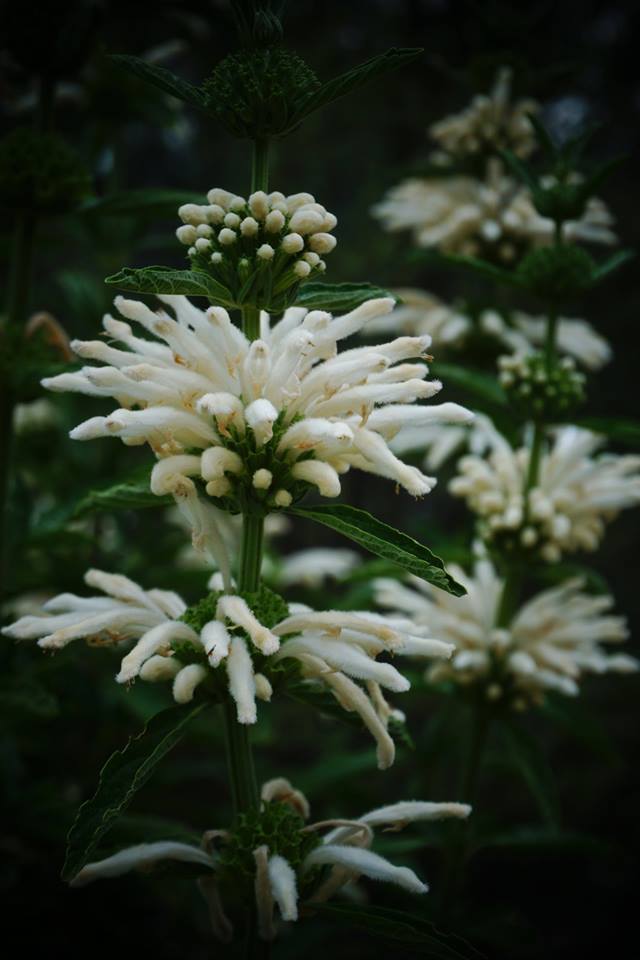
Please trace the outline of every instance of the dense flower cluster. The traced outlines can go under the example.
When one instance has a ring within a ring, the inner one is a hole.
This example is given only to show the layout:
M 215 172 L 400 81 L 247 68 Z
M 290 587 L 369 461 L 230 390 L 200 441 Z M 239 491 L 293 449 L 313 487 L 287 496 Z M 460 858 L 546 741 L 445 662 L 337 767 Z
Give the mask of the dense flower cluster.
M 187 203 L 180 207 L 178 213 L 183 223 L 176 231 L 177 239 L 188 248 L 188 255 L 194 269 L 207 273 L 226 289 L 234 303 L 256 302 L 265 307 L 272 303 L 286 303 L 280 297 L 301 281 L 323 272 L 327 268 L 323 257 L 334 249 L 337 240 L 331 233 L 337 222 L 336 217 L 315 201 L 311 194 L 301 193 L 285 197 L 283 193 L 258 191 L 246 199 L 218 187 L 208 191 L 206 205 Z
M 526 497 L 525 492 L 531 452 L 527 447 L 514 450 L 495 430 L 491 435 L 491 452 L 486 459 L 473 455 L 464 456 L 458 463 L 459 475 L 451 481 L 449 488 L 454 495 L 464 497 L 469 507 L 480 519 L 480 533 L 487 542 L 501 538 L 503 546 L 519 546 L 537 551 L 544 560 L 555 563 L 567 551 L 596 549 L 603 535 L 606 522 L 623 509 L 640 503 L 640 457 L 636 455 L 596 454 L 604 439 L 586 430 L 570 426 L 557 429 L 551 449 L 542 455 L 538 478 Z
M 2 630 L 5 635 L 19 640 L 36 639 L 40 647 L 53 652 L 82 637 L 94 645 L 119 647 L 124 642 L 134 640 L 134 647 L 123 656 L 116 681 L 127 685 L 139 677 L 147 681 L 172 681 L 174 699 L 180 703 L 190 702 L 198 685 L 212 683 L 216 693 L 229 694 L 236 704 L 238 723 L 251 725 L 257 721 L 256 699 L 271 700 L 274 683 L 286 661 L 294 661 L 303 680 L 327 689 L 345 710 L 357 713 L 376 741 L 380 768 L 391 766 L 396 749 L 386 727 L 393 712 L 381 690 L 408 691 L 410 683 L 391 663 L 376 659 L 381 656 L 451 657 L 453 646 L 415 632 L 408 632 L 404 622 L 397 624 L 372 614 L 330 610 L 319 613 L 301 605 L 289 605 L 267 590 L 244 596 L 214 592 L 194 608 L 189 608 L 176 593 L 158 590 L 146 591 L 124 576 L 90 569 L 85 576 L 86 585 L 100 589 L 106 596 L 81 597 L 64 593 L 45 602 L 42 615 L 27 615 Z
M 411 894 L 424 894 L 429 889 L 410 868 L 397 866 L 371 849 L 375 827 L 396 831 L 411 823 L 453 818 L 466 819 L 472 810 L 467 804 L 414 801 L 401 802 L 376 809 L 354 820 L 334 819 L 306 825 L 310 810 L 307 798 L 282 777 L 264 783 L 261 793 L 261 809 L 254 814 L 244 814 L 231 830 L 212 830 L 205 833 L 200 847 L 184 843 L 164 841 L 127 848 L 103 860 L 87 864 L 72 882 L 72 886 L 83 886 L 96 880 L 119 876 L 135 869 L 147 871 L 160 864 L 175 861 L 194 864 L 200 890 L 208 902 L 215 935 L 225 943 L 233 938 L 233 926 L 223 906 L 226 883 L 233 878 L 235 885 L 255 898 L 260 938 L 267 941 L 274 939 L 277 933 L 275 912 L 276 905 L 281 919 L 290 922 L 298 920 L 300 906 L 322 903 L 361 877 L 394 884 Z
M 106 315 L 104 331 L 123 345 L 123 350 L 101 341 L 73 342 L 77 355 L 104 363 L 42 381 L 52 390 L 72 390 L 98 397 L 114 397 L 121 406 L 109 415 L 90 418 L 70 432 L 75 439 L 115 436 L 130 444 L 149 444 L 158 458 L 150 483 L 155 494 L 173 494 L 197 513 L 198 491 L 193 476 L 219 508 L 239 513 L 250 501 L 255 509 L 269 510 L 290 505 L 312 486 L 324 496 L 334 497 L 341 493 L 339 475 L 353 467 L 391 479 L 417 497 L 430 492 L 436 480 L 397 459 L 386 442 L 401 424 L 469 420 L 472 415 L 458 404 L 447 403 L 432 407 L 414 404 L 415 400 L 430 398 L 442 388 L 438 381 L 427 381 L 428 367 L 422 360 L 431 340 L 427 337 L 398 337 L 389 342 L 338 352 L 338 342 L 361 330 L 370 320 L 393 310 L 392 298 L 371 299 L 344 316 L 334 317 L 323 311 L 290 308 L 272 327 L 268 314 L 262 314 L 260 339 L 249 341 L 220 306 L 201 311 L 182 296 L 160 298 L 175 312 L 153 311 L 141 302 L 116 298 L 119 312 L 159 339 L 135 337 L 129 324 Z
M 457 599 L 415 577 L 406 584 L 388 578 L 376 581 L 376 598 L 379 604 L 408 616 L 416 624 L 455 644 L 455 654 L 447 664 L 437 664 L 427 671 L 428 678 L 434 682 L 444 680 L 463 685 L 480 684 L 489 700 L 501 700 L 516 708 L 539 702 L 547 689 L 574 696 L 579 692 L 578 682 L 583 672 L 636 671 L 640 664 L 625 653 L 610 654 L 600 645 L 624 641 L 628 635 L 624 618 L 608 614 L 614 600 L 609 595 L 592 595 L 584 592 L 582 581 L 574 579 L 540 593 L 524 604 L 506 625 L 500 625 L 498 618 L 504 583 L 488 559 L 480 559 L 470 576 L 460 569 L 451 570 L 468 591 L 465 597 Z

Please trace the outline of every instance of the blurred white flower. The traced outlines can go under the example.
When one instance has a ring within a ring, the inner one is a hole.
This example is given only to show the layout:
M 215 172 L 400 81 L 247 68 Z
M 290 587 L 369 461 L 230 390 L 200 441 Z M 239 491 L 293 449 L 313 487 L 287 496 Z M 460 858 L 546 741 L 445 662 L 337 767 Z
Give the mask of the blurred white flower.
M 504 584 L 488 558 L 477 561 L 471 576 L 458 568 L 451 567 L 452 574 L 468 589 L 464 597 L 456 599 L 416 578 L 411 578 L 405 583 L 389 579 L 379 579 L 375 584 L 376 600 L 380 605 L 409 617 L 415 624 L 454 644 L 457 650 L 449 662 L 435 665 L 426 672 L 432 681 L 446 680 L 465 685 L 475 683 L 482 685 L 488 700 L 503 699 L 516 708 L 540 701 L 546 689 L 569 695 L 578 694 L 578 682 L 583 672 L 636 671 L 640 663 L 626 654 L 608 654 L 602 645 L 624 641 L 628 635 L 625 618 L 608 614 L 614 602 L 610 596 L 586 594 L 581 580 L 574 579 L 540 593 L 521 606 L 507 625 L 498 626 L 498 615 Z
M 376 809 L 354 820 L 334 819 L 303 825 L 309 814 L 309 805 L 304 795 L 282 777 L 263 784 L 261 810 L 253 817 L 257 836 L 265 837 L 261 824 L 276 818 L 280 829 L 266 833 L 274 838 L 269 844 L 262 842 L 253 850 L 255 867 L 254 890 L 260 939 L 268 941 L 276 937 L 275 906 L 283 922 L 293 922 L 299 920 L 300 890 L 304 884 L 307 892 L 302 904 L 310 906 L 327 900 L 345 886 L 363 877 L 396 885 L 412 894 L 425 894 L 428 888 L 409 867 L 399 867 L 371 850 L 376 826 L 396 832 L 413 822 L 428 822 L 449 818 L 466 819 L 472 810 L 467 804 L 412 801 L 402 802 Z M 222 864 L 228 874 L 234 868 L 233 855 L 226 852 L 233 848 L 233 831 L 213 830 L 204 834 L 201 847 L 167 841 L 131 847 L 103 860 L 87 864 L 71 882 L 71 886 L 80 887 L 99 879 L 116 877 L 136 868 L 145 871 L 159 862 L 174 860 L 191 863 L 202 868 L 198 884 L 209 905 L 215 935 L 227 943 L 233 938 L 233 927 L 222 906 L 222 877 L 217 877 Z M 300 850 L 299 860 L 285 858 L 284 851 Z M 318 875 L 314 885 L 308 886 L 315 870 Z M 244 827 L 244 839 L 250 829 L 248 819 Z M 317 872 L 321 867 L 330 867 L 329 872 Z M 279 851 L 283 841 L 287 850 Z M 288 817 L 282 806 L 289 808 Z
M 293 585 L 300 585 L 310 588 L 319 588 L 326 579 L 340 579 L 348 575 L 357 565 L 362 558 L 356 551 L 340 548 L 311 548 L 288 554 L 273 572 L 278 583 L 285 587 Z
M 620 510 L 640 504 L 640 455 L 595 454 L 604 442 L 602 437 L 577 427 L 567 426 L 556 430 L 551 449 L 541 456 L 538 479 L 525 501 L 524 491 L 529 465 L 529 448 L 514 449 L 494 430 L 491 453 L 485 458 L 474 455 L 463 457 L 458 464 L 459 473 L 448 486 L 452 493 L 465 499 L 470 509 L 479 516 L 482 537 L 487 541 L 506 534 L 525 547 L 535 548 L 546 561 L 554 562 L 566 551 L 595 550 L 604 534 L 606 522 L 615 517 Z
M 394 291 L 400 299 L 400 303 L 391 314 L 375 318 L 366 326 L 365 333 L 370 336 L 392 333 L 414 336 L 429 336 L 437 349 L 450 346 L 459 346 L 474 327 L 471 318 L 455 307 L 447 304 L 428 292 L 413 288 L 401 288 Z
M 204 612 L 198 607 L 198 630 L 191 625 L 196 620 L 187 614 L 187 606 L 176 593 L 159 590 L 146 591 L 125 576 L 90 569 L 84 577 L 88 585 L 102 590 L 105 596 L 82 597 L 64 593 L 44 603 L 42 615 L 27 615 L 2 630 L 5 635 L 18 640 L 37 639 L 39 647 L 53 652 L 82 637 L 93 645 L 116 646 L 135 639 L 134 647 L 123 656 L 116 681 L 127 685 L 138 677 L 147 681 L 172 681 L 174 698 L 179 704 L 191 701 L 198 686 L 210 678 L 235 700 L 238 723 L 251 725 L 257 721 L 257 699 L 271 700 L 274 671 L 285 660 L 295 660 L 304 682 L 325 687 L 345 710 L 357 713 L 376 741 L 380 768 L 391 766 L 396 749 L 386 727 L 393 712 L 382 693 L 382 688 L 397 692 L 407 691 L 411 684 L 391 663 L 378 660 L 379 655 L 450 657 L 453 651 L 452 645 L 408 632 L 402 624 L 391 623 L 373 614 L 332 611 L 315 612 L 301 605 L 292 605 L 287 614 L 269 628 L 263 625 L 242 597 L 234 594 L 211 594 Z M 254 656 L 261 661 L 258 672 L 254 667 Z
M 17 403 L 13 411 L 13 430 L 16 435 L 20 435 L 42 430 L 49 429 L 57 424 L 59 420 L 59 409 L 47 398 L 41 398 L 25 403 Z
M 459 113 L 444 118 L 431 126 L 428 133 L 441 149 L 452 155 L 473 155 L 485 151 L 495 152 L 501 149 L 508 149 L 520 157 L 528 157 L 536 147 L 535 132 L 527 114 L 537 112 L 539 106 L 534 99 L 524 99 L 511 103 L 512 70 L 503 66 L 496 74 L 493 86 L 488 95 L 476 95 L 465 109 Z

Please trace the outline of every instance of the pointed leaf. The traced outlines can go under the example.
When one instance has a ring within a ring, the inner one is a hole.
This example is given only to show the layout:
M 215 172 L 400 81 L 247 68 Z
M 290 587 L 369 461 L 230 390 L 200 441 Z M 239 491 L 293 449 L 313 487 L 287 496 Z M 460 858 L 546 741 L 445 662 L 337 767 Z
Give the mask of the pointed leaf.
M 433 370 L 439 378 L 442 378 L 446 386 L 453 385 L 484 401 L 502 406 L 507 406 L 508 400 L 503 389 L 495 377 L 481 371 L 448 363 L 441 363 L 437 361 L 433 365 Z
M 141 470 L 137 470 L 127 479 L 103 489 L 93 490 L 86 494 L 74 509 L 72 517 L 75 518 L 102 511 L 115 511 L 133 509 L 143 509 L 173 504 L 173 498 L 169 496 L 157 496 L 150 491 L 150 470 L 147 466 Z
M 462 596 L 466 592 L 463 586 L 455 581 L 446 570 L 442 561 L 425 546 L 409 536 L 360 509 L 344 504 L 333 504 L 291 508 L 288 513 L 318 522 L 349 538 L 371 552 L 398 565 L 409 572 L 456 596 Z
M 151 266 L 142 268 L 122 268 L 116 275 L 106 278 L 105 282 L 130 292 L 156 295 L 161 294 L 195 296 L 203 296 L 216 303 L 227 306 L 233 306 L 232 298 L 228 289 L 203 272 L 194 270 L 183 270 L 162 266 Z
M 500 154 L 516 177 L 529 188 L 534 195 L 539 187 L 537 179 L 527 164 L 509 150 L 501 150 Z
M 635 258 L 636 254 L 634 250 L 622 250 L 613 255 L 597 267 L 592 273 L 592 283 L 598 283 L 617 270 L 629 261 Z
M 527 116 L 535 131 L 539 145 L 547 155 L 549 160 L 553 161 L 557 158 L 558 152 L 557 148 L 548 132 L 539 117 L 535 112 L 528 112 Z
M 160 761 L 181 739 L 188 724 L 193 720 L 208 706 L 207 702 L 169 708 L 155 715 L 138 736 L 132 737 L 123 749 L 114 753 L 102 769 L 96 793 L 80 807 L 67 839 L 67 851 L 62 873 L 62 880 L 71 880 L 90 859 L 101 839 L 109 830 L 122 811 L 126 809 L 136 793 L 149 778 Z
M 135 56 L 114 54 L 110 57 L 115 63 L 152 85 L 176 98 L 188 103 L 200 109 L 205 110 L 204 98 L 200 90 L 196 87 L 164 68 L 147 62 Z
M 397 301 L 398 297 L 384 289 L 369 283 L 349 283 L 333 284 L 321 282 L 310 282 L 302 285 L 295 302 L 295 306 L 305 307 L 310 310 L 322 310 L 334 313 L 347 313 L 370 299 L 391 297 Z

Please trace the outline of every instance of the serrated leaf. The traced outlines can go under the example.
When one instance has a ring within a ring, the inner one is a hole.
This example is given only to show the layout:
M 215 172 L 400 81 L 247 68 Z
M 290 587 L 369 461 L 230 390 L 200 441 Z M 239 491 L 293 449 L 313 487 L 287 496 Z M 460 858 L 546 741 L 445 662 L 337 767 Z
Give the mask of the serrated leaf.
M 575 420 L 575 425 L 605 436 L 613 441 L 635 449 L 640 448 L 640 422 L 636 420 L 614 417 L 586 417 Z
M 291 126 L 295 126 L 304 118 L 319 109 L 350 93 L 374 79 L 407 64 L 422 54 L 423 50 L 419 48 L 391 48 L 383 54 L 377 56 L 326 82 L 305 100 L 294 115 Z
M 393 294 L 384 289 L 369 283 L 350 283 L 332 284 L 320 282 L 310 282 L 302 285 L 295 302 L 295 306 L 300 306 L 312 310 L 323 310 L 333 313 L 346 313 L 352 310 L 371 299 L 390 297 L 397 300 Z
M 67 838 L 67 851 L 62 873 L 62 880 L 71 881 L 89 860 L 101 839 L 108 831 L 121 812 L 126 809 L 136 793 L 147 781 L 158 764 L 182 737 L 188 724 L 208 706 L 207 702 L 170 707 L 154 716 L 139 735 L 131 738 L 125 747 L 111 756 L 101 771 L 96 794 L 80 807 Z
M 202 195 L 183 191 L 148 188 L 120 191 L 112 193 L 100 198 L 93 198 L 83 207 L 81 212 L 111 216 L 145 216 L 154 217 L 175 216 L 179 207 L 183 204 L 192 202 L 198 204 L 203 203 Z
M 150 469 L 146 467 L 137 471 L 128 479 L 100 490 L 93 490 L 84 496 L 76 506 L 72 514 L 72 518 L 76 518 L 97 512 L 106 511 L 115 511 L 131 509 L 142 509 L 165 506 L 173 503 L 173 498 L 169 496 L 157 496 L 150 491 Z
M 374 554 L 391 561 L 409 572 L 456 596 L 463 596 L 466 592 L 464 587 L 455 581 L 446 570 L 442 561 L 426 547 L 407 534 L 387 524 L 361 509 L 344 504 L 308 506 L 291 508 L 288 513 L 318 522 L 347 537 Z
M 204 97 L 198 88 L 174 74 L 165 68 L 149 63 L 137 57 L 128 55 L 114 54 L 109 58 L 114 62 L 145 81 L 166 93 L 199 109 L 205 110 Z
M 314 911 L 330 915 L 332 922 L 339 921 L 362 929 L 371 936 L 394 943 L 400 942 L 411 945 L 411 953 L 439 960 L 478 960 L 483 957 L 471 944 L 459 937 L 442 932 L 435 925 L 419 916 L 396 910 L 359 904 L 328 903 L 314 904 L 310 905 Z
M 504 406 L 508 405 L 507 396 L 495 377 L 481 371 L 452 364 L 435 361 L 432 368 L 434 373 L 443 380 L 446 386 L 452 385 L 464 390 L 471 395 L 489 403 Z
M 203 272 L 194 270 L 182 270 L 161 266 L 151 266 L 143 268 L 123 268 L 116 274 L 105 279 L 105 283 L 116 286 L 129 292 L 157 295 L 161 294 L 172 295 L 202 296 L 217 304 L 233 307 L 232 295 L 228 289 Z

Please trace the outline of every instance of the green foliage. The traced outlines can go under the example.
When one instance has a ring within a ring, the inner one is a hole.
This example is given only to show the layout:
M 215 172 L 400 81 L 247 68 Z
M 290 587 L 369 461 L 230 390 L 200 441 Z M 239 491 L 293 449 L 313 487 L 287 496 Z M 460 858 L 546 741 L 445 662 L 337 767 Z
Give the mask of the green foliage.
M 593 272 L 597 268 L 593 258 L 585 251 L 574 245 L 556 244 L 552 246 L 535 249 L 529 252 L 518 265 L 517 275 L 522 285 L 546 301 L 554 303 L 564 302 L 575 298 L 591 286 Z
M 282 40 L 283 30 L 281 19 L 287 0 L 231 0 L 231 12 L 234 18 L 240 42 L 243 46 L 250 47 L 254 46 L 258 47 L 272 45 Z
M 433 366 L 433 370 L 446 384 L 458 387 L 474 398 L 485 404 L 496 405 L 503 407 L 507 405 L 507 399 L 504 391 L 494 376 L 479 370 L 464 366 L 436 361 Z
M 228 839 L 221 848 L 220 859 L 221 869 L 241 875 L 245 880 L 252 881 L 255 875 L 255 861 L 252 852 L 262 845 L 266 845 L 271 856 L 277 854 L 285 858 L 294 870 L 298 870 L 306 857 L 322 841 L 316 831 L 303 832 L 304 820 L 289 804 L 276 801 L 262 804 L 262 809 L 239 814 Z
M 466 591 L 446 570 L 442 561 L 425 546 L 404 533 L 377 519 L 365 511 L 345 504 L 333 504 L 289 509 L 289 513 L 321 523 L 349 538 L 371 552 L 396 564 L 411 573 L 456 596 L 463 596 Z
M 353 310 L 367 301 L 376 298 L 392 297 L 398 302 L 398 298 L 384 289 L 369 283 L 349 283 L 331 284 L 320 281 L 311 281 L 301 286 L 295 301 L 295 306 L 305 307 L 310 310 L 322 310 L 334 313 L 345 313 Z
M 64 213 L 74 210 L 89 192 L 90 186 L 89 174 L 80 159 L 63 140 L 51 134 L 45 134 L 29 128 L 17 128 L 0 142 L 0 210 L 23 215 L 43 215 Z
M 160 294 L 173 295 L 200 296 L 208 298 L 212 303 L 225 306 L 234 306 L 230 291 L 204 272 L 193 270 L 182 270 L 161 266 L 152 266 L 143 268 L 122 268 L 118 273 L 106 278 L 105 282 L 128 292 L 156 295 Z
M 207 707 L 207 703 L 172 707 L 154 716 L 139 735 L 131 738 L 126 746 L 112 755 L 102 769 L 96 793 L 80 807 L 67 839 L 67 850 L 61 878 L 71 881 L 90 859 L 100 841 L 123 811 L 127 808 L 137 791 L 144 785 L 160 762 L 181 739 L 188 725 Z
M 204 95 L 201 90 L 188 82 L 178 77 L 165 68 L 154 65 L 134 56 L 117 54 L 110 57 L 114 62 L 146 82 L 168 94 L 199 109 L 205 109 Z
M 218 600 L 221 595 L 220 591 L 212 591 L 187 609 L 179 618 L 198 633 L 200 633 L 205 624 L 215 619 Z
M 91 490 L 76 504 L 73 510 L 72 517 L 77 518 L 99 512 L 146 509 L 165 506 L 173 503 L 173 498 L 169 496 L 157 496 L 150 491 L 150 470 L 147 466 L 132 473 L 129 478 L 103 489 Z
M 500 757 L 500 762 L 504 763 L 520 776 L 536 803 L 543 819 L 547 825 L 555 828 L 559 822 L 559 813 L 556 787 L 554 777 L 543 749 L 534 736 L 527 731 L 521 722 L 503 715 L 501 719 L 500 731 L 506 750 Z
M 584 417 L 575 421 L 576 425 L 603 435 L 612 441 L 634 449 L 640 449 L 640 421 L 616 417 L 596 417 Z
M 282 596 L 261 583 L 257 591 L 240 591 L 238 595 L 242 597 L 260 623 L 270 629 L 289 615 L 289 606 Z

